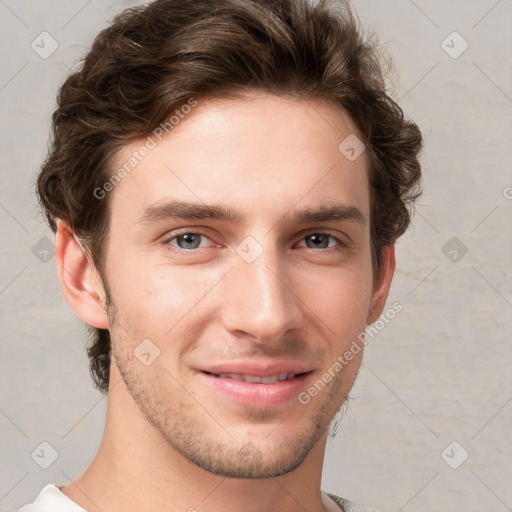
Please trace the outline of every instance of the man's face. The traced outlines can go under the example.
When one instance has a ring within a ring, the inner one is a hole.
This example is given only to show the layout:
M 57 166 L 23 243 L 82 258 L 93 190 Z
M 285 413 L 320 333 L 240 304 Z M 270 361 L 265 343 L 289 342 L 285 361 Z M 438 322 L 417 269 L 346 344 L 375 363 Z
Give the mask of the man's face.
M 113 306 L 110 315 L 113 359 L 140 411 L 176 451 L 206 470 L 231 477 L 269 477 L 284 474 L 301 464 L 344 402 L 360 367 L 361 350 L 305 404 L 297 398 L 331 370 L 337 358 L 346 352 L 366 326 L 372 295 L 369 186 L 366 154 L 350 162 L 337 146 L 356 129 L 345 112 L 321 102 L 288 100 L 265 94 L 242 100 L 203 100 L 161 141 L 111 193 L 111 221 L 105 275 Z M 240 219 L 166 217 L 164 209 L 148 214 L 171 200 L 238 212 Z M 349 209 L 334 220 L 299 219 L 295 215 L 302 210 L 314 211 L 335 206 Z M 120 167 L 146 140 L 126 147 L 117 159 Z M 286 381 L 265 383 L 240 380 L 275 375 Z

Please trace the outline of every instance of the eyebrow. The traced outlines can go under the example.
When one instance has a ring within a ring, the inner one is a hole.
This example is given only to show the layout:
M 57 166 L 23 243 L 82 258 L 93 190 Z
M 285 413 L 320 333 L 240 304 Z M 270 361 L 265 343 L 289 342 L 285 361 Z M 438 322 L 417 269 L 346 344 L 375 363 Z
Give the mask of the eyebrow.
M 176 218 L 187 219 L 213 219 L 235 223 L 240 223 L 245 219 L 239 211 L 222 206 L 209 205 L 172 200 L 164 202 L 158 202 L 146 208 L 138 221 L 139 224 L 147 224 Z M 345 221 L 352 220 L 364 225 L 366 224 L 365 216 L 359 208 L 342 204 L 333 204 L 325 206 L 291 211 L 283 216 L 287 221 L 298 223 L 304 223 L 334 221 Z

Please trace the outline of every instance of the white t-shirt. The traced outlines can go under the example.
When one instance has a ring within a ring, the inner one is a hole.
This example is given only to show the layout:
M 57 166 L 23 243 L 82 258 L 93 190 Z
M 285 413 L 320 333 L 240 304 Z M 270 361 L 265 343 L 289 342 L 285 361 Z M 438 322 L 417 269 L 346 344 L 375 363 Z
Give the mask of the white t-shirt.
M 54 484 L 47 484 L 41 491 L 34 502 L 21 507 L 17 512 L 88 512 L 82 508 L 60 491 L 60 489 Z
M 47 484 L 41 491 L 34 502 L 21 507 L 17 512 L 88 512 L 82 508 L 61 492 L 59 488 L 54 484 Z M 377 512 L 376 510 L 366 508 L 353 502 L 329 493 L 324 493 L 329 495 L 333 500 L 341 506 L 340 510 L 347 512 Z

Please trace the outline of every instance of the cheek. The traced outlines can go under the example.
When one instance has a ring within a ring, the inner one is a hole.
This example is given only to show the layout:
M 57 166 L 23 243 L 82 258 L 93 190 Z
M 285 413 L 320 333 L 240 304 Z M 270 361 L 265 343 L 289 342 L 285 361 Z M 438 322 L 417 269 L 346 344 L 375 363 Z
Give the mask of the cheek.
M 157 339 L 165 335 L 179 322 L 188 322 L 201 308 L 201 302 L 216 281 L 218 281 L 212 273 L 205 273 L 197 269 L 190 269 L 160 265 L 153 266 L 141 260 L 117 269 L 113 294 L 120 322 L 124 322 L 131 327 L 128 331 L 135 334 L 149 337 L 153 336 Z
M 303 280 L 304 287 L 301 294 L 304 298 L 305 305 L 315 312 L 320 319 L 329 329 L 325 332 L 337 343 L 346 343 L 357 337 L 365 329 L 368 312 L 370 306 L 372 281 L 370 276 L 360 268 L 352 267 L 333 271 L 329 275 L 321 279 L 316 275 L 305 276 Z

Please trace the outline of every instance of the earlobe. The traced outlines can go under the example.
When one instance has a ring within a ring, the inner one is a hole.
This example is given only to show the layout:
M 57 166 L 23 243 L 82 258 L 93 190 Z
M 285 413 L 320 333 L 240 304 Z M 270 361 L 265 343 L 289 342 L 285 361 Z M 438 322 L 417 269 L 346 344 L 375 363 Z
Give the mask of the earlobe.
M 61 289 L 66 300 L 75 313 L 90 326 L 103 329 L 109 329 L 108 317 L 105 310 L 105 297 L 101 279 L 94 265 L 87 256 L 69 226 L 64 221 L 59 221 L 56 237 L 56 252 L 55 256 L 57 263 Z
M 382 248 L 381 255 L 381 263 L 377 273 L 373 289 L 370 310 L 367 319 L 367 325 L 373 324 L 383 312 L 388 295 L 396 264 L 395 251 L 395 247 L 393 243 Z

